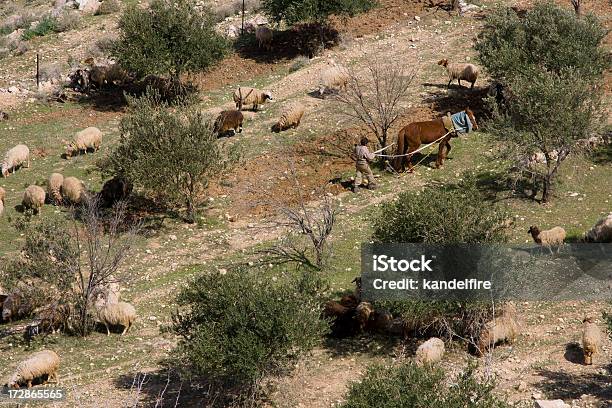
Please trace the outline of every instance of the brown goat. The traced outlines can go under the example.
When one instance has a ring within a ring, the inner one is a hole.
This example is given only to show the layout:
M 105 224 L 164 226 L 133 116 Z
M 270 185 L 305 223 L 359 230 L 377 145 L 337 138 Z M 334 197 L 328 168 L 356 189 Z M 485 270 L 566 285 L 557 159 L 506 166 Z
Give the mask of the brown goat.
M 242 132 L 243 128 L 244 115 L 240 111 L 236 110 L 227 110 L 221 112 L 218 116 L 215 122 L 214 127 L 214 132 L 219 136 L 223 136 L 233 129 L 234 134 Z

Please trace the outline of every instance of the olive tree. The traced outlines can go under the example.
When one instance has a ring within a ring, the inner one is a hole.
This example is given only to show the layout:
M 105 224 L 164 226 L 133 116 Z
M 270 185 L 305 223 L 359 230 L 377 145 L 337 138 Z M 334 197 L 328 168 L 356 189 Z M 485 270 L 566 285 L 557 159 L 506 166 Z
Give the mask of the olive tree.
M 336 0 L 332 1 L 326 0 L 263 0 L 263 9 L 274 21 L 279 22 L 283 21 L 290 25 L 302 22 L 315 22 L 322 23 L 326 21 L 330 15 L 354 15 L 372 8 L 376 2 L 372 0 Z
M 150 75 L 169 75 L 173 80 L 178 81 L 182 73 L 204 70 L 223 58 L 229 44 L 225 38 L 215 31 L 214 19 L 208 9 L 198 9 L 193 0 L 172 1 L 168 0 L 153 0 L 147 9 L 132 4 L 123 13 L 119 21 L 119 38 L 113 45 L 111 54 L 126 69 L 141 78 Z
M 170 110 L 168 104 L 161 100 L 159 93 L 149 90 L 142 98 L 127 97 L 130 107 L 128 114 L 123 117 L 120 126 L 121 137 L 118 145 L 112 152 L 108 160 L 111 171 L 115 174 L 120 174 L 133 182 L 135 187 L 172 207 L 184 205 L 186 209 L 186 220 L 194 223 L 196 213 L 211 178 L 220 175 L 238 156 L 237 149 L 217 140 L 213 120 L 198 109 L 179 103 L 174 110 Z
M 492 105 L 493 117 L 485 126 L 492 133 L 502 140 L 508 149 L 525 157 L 539 152 L 545 156 L 545 169 L 525 169 L 533 173 L 534 192 L 542 185 L 542 203 L 549 201 L 554 180 L 562 164 L 574 148 L 577 140 L 588 137 L 598 124 L 601 111 L 600 101 L 603 88 L 600 84 L 603 72 L 611 62 L 602 44 L 606 31 L 592 14 L 580 19 L 576 14 L 550 3 L 537 4 L 523 17 L 519 17 L 515 11 L 509 8 L 500 8 L 489 17 L 476 46 L 481 61 L 494 78 L 506 89 L 509 96 L 503 113 Z

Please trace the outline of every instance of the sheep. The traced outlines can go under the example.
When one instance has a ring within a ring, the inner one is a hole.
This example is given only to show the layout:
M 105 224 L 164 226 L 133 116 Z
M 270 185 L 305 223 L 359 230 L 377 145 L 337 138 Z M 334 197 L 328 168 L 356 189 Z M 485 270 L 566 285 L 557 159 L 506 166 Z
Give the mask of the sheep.
M 291 128 L 297 128 L 300 124 L 302 118 L 304 114 L 305 109 L 303 105 L 298 103 L 294 103 L 286 107 L 281 114 L 281 116 L 277 123 L 272 127 L 272 131 L 277 133 Z
M 133 189 L 133 186 L 131 182 L 122 176 L 117 176 L 105 182 L 102 189 L 99 194 L 100 200 L 104 207 L 111 207 L 119 201 L 124 200 L 130 195 Z
M 29 149 L 26 145 L 20 144 L 12 148 L 6 153 L 3 161 L 1 166 L 2 176 L 4 177 L 8 177 L 9 171 L 12 170 L 13 175 L 16 168 L 26 163 L 26 168 L 30 168 L 30 153 Z
M 485 350 L 492 348 L 497 344 L 503 342 L 513 343 L 515 341 L 519 331 L 519 326 L 517 318 L 516 309 L 512 302 L 508 302 L 504 306 L 500 317 L 497 317 L 485 324 L 478 340 L 477 350 L 479 355 L 483 355 Z
M 585 365 L 592 365 L 592 360 L 593 354 L 597 353 L 600 346 L 601 340 L 601 333 L 599 329 L 595 323 L 592 317 L 586 317 L 583 321 L 583 330 L 582 345 L 584 356 L 584 361 Z
M 86 196 L 86 192 L 84 184 L 80 180 L 75 177 L 66 177 L 62 184 L 61 191 L 62 197 L 72 204 L 80 204 Z
M 351 294 L 346 294 L 348 295 L 343 295 L 339 302 L 341 305 L 350 308 L 355 308 L 360 302 L 358 298 L 355 295 Z
M 237 111 L 242 111 L 243 105 L 252 105 L 254 111 L 257 111 L 259 105 L 262 105 L 268 100 L 272 101 L 273 99 L 271 92 L 259 90 L 254 88 L 246 87 L 238 87 L 234 92 L 232 96 L 235 103 Z
M 0 217 L 4 211 L 5 201 L 5 191 L 1 186 L 0 189 Z
M 373 311 L 372 305 L 368 302 L 361 302 L 355 309 L 356 314 L 355 319 L 358 325 L 359 330 L 362 331 L 365 329 L 371 315 Z
M 67 158 L 83 152 L 87 154 L 88 149 L 92 149 L 95 151 L 99 150 L 102 140 L 102 133 L 97 127 L 89 127 L 78 132 L 74 137 L 74 141 L 70 142 L 62 140 L 65 146 L 65 155 Z
M 257 27 L 255 32 L 258 43 L 259 48 L 263 48 L 269 51 L 272 49 L 273 31 L 267 27 L 262 25 Z
M 350 76 L 348 72 L 343 66 L 332 63 L 332 65 L 322 71 L 321 73 L 319 85 L 319 94 L 322 98 L 326 92 L 331 92 L 337 90 L 345 90 L 350 79 Z
M 34 311 L 34 323 L 30 326 L 34 329 L 34 333 L 25 332 L 26 338 L 30 338 L 37 334 L 46 333 L 54 333 L 62 329 L 69 319 L 71 312 L 69 305 L 68 305 L 55 302 L 40 308 Z
M 125 82 L 127 78 L 127 72 L 118 64 L 112 63 L 109 65 L 93 65 L 88 71 L 88 85 L 95 85 L 98 90 L 102 89 L 106 85 Z
M 449 77 L 449 81 L 447 87 L 451 87 L 450 86 L 453 80 L 457 79 L 460 87 L 461 85 L 461 80 L 465 80 L 471 83 L 471 89 L 473 89 L 476 81 L 478 77 L 479 71 L 478 67 L 472 64 L 465 64 L 449 63 L 447 59 L 443 59 L 438 62 L 438 64 L 446 68 Z
M 566 237 L 566 231 L 561 227 L 555 227 L 549 230 L 542 231 L 541 232 L 537 226 L 531 226 L 528 232 L 533 236 L 534 242 L 542 246 L 548 248 L 552 252 L 551 248 L 556 247 L 558 252 L 559 248 L 563 245 Z
M 233 130 L 234 134 L 243 132 L 243 128 L 244 116 L 241 111 L 235 110 L 225 110 L 220 113 L 215 121 L 214 126 L 214 131 L 218 136 L 222 136 L 226 134 L 231 130 Z
M 441 361 L 445 351 L 445 344 L 441 339 L 433 337 L 428 340 L 419 346 L 416 351 L 415 356 L 415 363 L 419 366 L 427 365 L 431 365 Z
M 33 354 L 26 360 L 22 361 L 17 367 L 14 373 L 9 380 L 7 384 L 8 388 L 18 388 L 23 384 L 27 384 L 28 389 L 32 387 L 32 382 L 36 379 L 42 379 L 43 383 L 52 379 L 57 382 L 57 373 L 60 363 L 60 358 L 53 350 L 44 350 Z
M 391 326 L 393 318 L 391 314 L 387 311 L 383 310 L 374 310 L 370 315 L 369 322 L 368 320 L 367 330 L 375 332 L 383 333 L 387 333 Z
M 24 299 L 20 291 L 16 290 L 12 290 L 8 295 L 3 302 L 2 307 L 2 320 L 5 321 L 12 322 L 13 318 L 18 318 L 27 313 L 24 313 L 25 304 Z
M 527 168 L 531 169 L 535 168 L 539 164 L 546 164 L 547 160 L 545 154 L 542 152 L 536 152 L 530 156 L 521 158 L 518 163 L 518 168 Z M 553 150 L 549 153 L 549 157 L 551 161 L 557 161 L 558 157 L 558 150 Z
M 22 201 L 22 206 L 26 209 L 32 209 L 35 213 L 39 213 L 44 205 L 45 201 L 46 194 L 44 189 L 39 186 L 35 185 L 31 185 L 27 187 L 24 193 Z
M 605 217 L 599 220 L 585 235 L 584 239 L 586 242 L 603 243 L 612 243 L 612 212 Z
M 123 326 L 122 336 L 127 333 L 133 324 L 136 318 L 136 310 L 132 304 L 125 302 L 116 302 L 118 299 L 118 295 L 113 292 L 111 288 L 107 288 L 106 292 L 102 299 L 96 302 L 98 320 L 106 327 L 107 335 L 108 337 L 110 334 L 109 326 Z
M 49 178 L 47 184 L 47 191 L 48 197 L 51 202 L 56 205 L 62 205 L 62 200 L 61 189 L 64 179 L 63 175 L 59 173 L 52 173 Z
M 338 302 L 334 301 L 330 301 L 325 304 L 323 311 L 323 316 L 330 318 L 334 318 L 348 313 L 352 308 L 343 305 Z

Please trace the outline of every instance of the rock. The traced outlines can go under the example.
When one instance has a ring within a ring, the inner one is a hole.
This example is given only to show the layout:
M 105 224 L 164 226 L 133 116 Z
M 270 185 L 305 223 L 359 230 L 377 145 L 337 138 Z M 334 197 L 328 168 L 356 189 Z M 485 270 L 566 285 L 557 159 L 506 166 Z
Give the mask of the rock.
M 226 32 L 226 36 L 233 39 L 239 37 L 240 33 L 240 28 L 234 25 L 231 25 L 227 27 Z
M 526 390 L 527 388 L 527 383 L 524 381 L 520 381 L 516 388 L 518 391 L 522 392 Z
M 11 93 L 17 93 L 19 92 L 19 88 L 15 86 L 12 86 L 8 88 L 8 92 Z
M 95 14 L 99 8 L 101 4 L 101 2 L 97 0 L 78 0 L 78 5 L 79 3 L 78 9 L 84 13 L 91 14 Z
M 542 398 L 542 394 L 539 392 L 534 391 L 532 394 L 532 398 L 536 400 L 540 400 Z
M 173 234 L 172 234 L 168 236 L 169 239 L 173 241 L 177 240 L 177 236 Z
M 571 408 L 569 405 L 564 403 L 563 400 L 558 399 L 556 400 L 536 400 L 534 403 L 534 408 Z
M 22 29 L 17 29 L 7 35 L 7 38 L 8 42 L 13 42 L 21 40 L 21 38 L 25 30 L 21 28 Z
M 54 4 L 54 8 L 56 9 L 60 9 L 65 7 L 66 5 L 66 0 L 55 0 Z
M 40 22 L 38 21 L 32 21 L 30 24 L 30 30 L 34 30 L 38 26 Z
M 418 16 L 414 16 L 414 18 L 416 21 L 420 21 L 422 19 Z

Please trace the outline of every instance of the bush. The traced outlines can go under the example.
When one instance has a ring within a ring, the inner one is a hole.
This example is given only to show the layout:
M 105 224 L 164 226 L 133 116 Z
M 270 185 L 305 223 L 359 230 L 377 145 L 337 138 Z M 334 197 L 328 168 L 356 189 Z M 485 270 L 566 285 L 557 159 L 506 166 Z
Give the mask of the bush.
M 183 72 L 197 71 L 206 69 L 224 57 L 229 45 L 228 41 L 215 31 L 214 20 L 207 7 L 202 15 L 196 8 L 193 0 L 175 2 L 168 0 L 153 0 L 147 10 L 134 5 L 127 8 L 123 13 L 119 22 L 120 35 L 111 53 L 122 67 L 142 78 L 148 75 L 171 75 L 177 82 Z
M 97 11 L 96 9 L 95 15 L 106 15 L 115 13 L 121 10 L 121 6 L 118 0 L 104 0 L 100 5 L 100 6 Z
M 111 153 L 108 164 L 114 174 L 123 175 L 133 182 L 134 186 L 174 207 L 185 204 L 187 213 L 187 221 L 194 222 L 197 209 L 203 199 L 203 195 L 211 177 L 218 176 L 238 158 L 236 147 L 228 148 L 217 140 L 212 119 L 205 116 L 201 110 L 178 103 L 175 110 L 171 111 L 167 103 L 163 102 L 158 92 L 150 89 L 142 98 L 127 97 L 130 108 L 129 113 L 122 118 L 120 126 L 121 136 L 119 144 Z
M 558 74 L 567 68 L 572 67 L 585 79 L 599 77 L 610 64 L 607 51 L 601 45 L 607 31 L 592 14 L 584 18 L 578 18 L 572 11 L 559 7 L 552 3 L 537 3 L 522 19 L 512 8 L 501 8 L 487 18 L 487 23 L 479 38 L 476 47 L 481 61 L 495 79 L 508 79 L 525 72 L 525 68 L 534 65 Z
M 80 24 L 81 20 L 81 15 L 78 11 L 74 10 L 65 10 L 58 16 L 55 31 L 56 32 L 64 32 L 72 30 L 78 28 Z
M 476 378 L 475 365 L 470 364 L 464 372 L 457 377 L 453 385 L 447 388 L 444 370 L 436 368 L 421 368 L 411 364 L 401 364 L 388 367 L 377 365 L 369 368 L 363 380 L 352 384 L 342 408 L 373 408 L 377 407 L 394 408 L 414 407 L 429 408 L 510 408 L 510 404 L 493 395 L 494 383 L 487 381 L 480 381 Z
M 284 21 L 288 24 L 291 25 L 301 22 L 315 22 L 320 23 L 325 22 L 330 15 L 355 15 L 373 8 L 377 3 L 372 0 L 340 0 L 336 1 L 320 0 L 263 0 L 263 9 L 274 21 L 279 22 Z
M 277 374 L 290 368 L 295 359 L 313 348 L 327 331 L 327 323 L 320 319 L 322 282 L 317 274 L 309 273 L 284 275 L 277 280 L 269 276 L 262 276 L 260 271 L 250 270 L 234 270 L 226 273 L 208 272 L 199 277 L 180 293 L 177 301 L 182 311 L 174 316 L 173 331 L 182 338 L 176 351 L 181 361 L 192 370 L 225 387 L 251 388 L 266 374 Z
M 437 188 L 429 187 L 420 192 L 405 192 L 400 194 L 395 201 L 383 205 L 381 213 L 374 219 L 374 240 L 386 243 L 399 242 L 424 243 L 478 243 L 505 242 L 507 238 L 503 225 L 509 216 L 506 212 L 485 199 L 482 193 L 477 187 L 474 178 L 468 175 L 464 182 L 452 186 Z
M 56 31 L 57 27 L 57 19 L 50 16 L 44 16 L 40 21 L 34 28 L 30 28 L 25 30 L 22 35 L 22 39 L 27 41 L 37 36 L 44 36 L 48 34 Z

